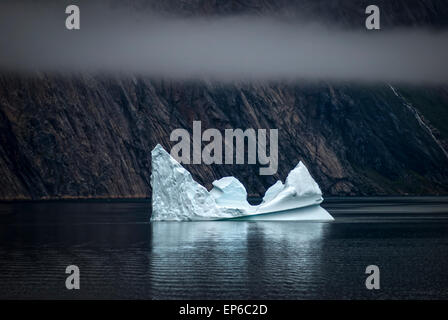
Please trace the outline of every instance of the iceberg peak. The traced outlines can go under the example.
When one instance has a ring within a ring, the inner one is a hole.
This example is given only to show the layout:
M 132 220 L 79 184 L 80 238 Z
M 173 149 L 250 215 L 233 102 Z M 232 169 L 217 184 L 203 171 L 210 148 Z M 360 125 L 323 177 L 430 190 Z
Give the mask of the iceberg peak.
M 288 187 L 289 186 L 294 188 L 299 196 L 318 195 L 322 196 L 322 193 L 318 185 L 312 177 L 309 172 L 301 160 L 297 165 L 288 175 L 284 184 Z
M 217 207 L 213 197 L 208 192 L 206 188 L 194 181 L 190 173 L 165 151 L 162 146 L 158 144 L 151 152 L 152 160 L 152 172 L 151 176 L 152 196 L 152 212 L 151 221 L 164 220 L 175 220 L 179 221 L 186 220 L 198 220 L 218 218 L 224 216 Z

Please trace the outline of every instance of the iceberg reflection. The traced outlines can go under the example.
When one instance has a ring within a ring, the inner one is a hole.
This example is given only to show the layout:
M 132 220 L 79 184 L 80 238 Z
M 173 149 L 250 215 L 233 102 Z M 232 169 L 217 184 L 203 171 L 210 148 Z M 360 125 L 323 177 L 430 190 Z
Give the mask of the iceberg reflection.
M 304 290 L 308 290 L 307 284 L 315 284 L 319 282 L 315 278 L 321 268 L 321 247 L 328 224 L 322 223 L 292 222 L 257 222 L 209 221 L 187 223 L 165 222 L 152 223 L 150 265 L 152 281 L 152 291 L 155 298 L 172 299 L 181 298 L 187 290 L 195 298 L 206 298 L 209 294 L 216 298 L 217 288 L 222 288 L 222 298 L 244 298 L 257 297 L 276 298 L 276 292 L 272 290 L 272 282 L 276 282 L 280 273 L 282 281 L 278 283 L 279 292 Z

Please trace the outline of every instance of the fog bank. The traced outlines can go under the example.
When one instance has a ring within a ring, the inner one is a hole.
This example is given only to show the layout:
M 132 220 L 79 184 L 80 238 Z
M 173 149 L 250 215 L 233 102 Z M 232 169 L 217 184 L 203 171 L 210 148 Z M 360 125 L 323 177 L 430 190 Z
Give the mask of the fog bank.
M 22 72 L 90 72 L 125 73 L 177 79 L 209 78 L 221 81 L 248 80 L 303 80 L 383 81 L 414 83 L 447 83 L 448 31 L 433 32 L 428 30 L 356 31 L 330 29 L 315 25 L 279 21 L 269 17 L 240 16 L 220 18 L 186 18 L 164 17 L 155 14 L 117 11 L 96 7 L 81 9 L 81 30 L 70 31 L 65 28 L 65 7 L 36 7 L 24 9 L 18 5 L 4 4 L 0 6 L 0 70 Z

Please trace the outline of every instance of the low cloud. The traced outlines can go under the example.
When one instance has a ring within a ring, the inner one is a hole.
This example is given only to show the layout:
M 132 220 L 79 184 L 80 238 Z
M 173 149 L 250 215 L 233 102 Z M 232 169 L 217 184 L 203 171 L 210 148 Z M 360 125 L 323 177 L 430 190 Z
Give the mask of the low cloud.
M 186 18 L 164 17 L 155 14 L 117 11 L 97 7 L 87 8 L 81 7 L 81 31 L 70 31 L 65 29 L 65 6 L 23 8 L 17 5 L 0 5 L 0 69 L 5 71 L 28 72 L 91 72 L 124 73 L 179 79 L 208 78 L 221 81 L 248 80 L 328 80 L 381 82 L 432 83 L 448 83 L 448 77 L 448 31 L 404 30 L 355 31 L 325 28 L 321 26 L 280 21 L 273 18 L 246 16 L 203 18 Z

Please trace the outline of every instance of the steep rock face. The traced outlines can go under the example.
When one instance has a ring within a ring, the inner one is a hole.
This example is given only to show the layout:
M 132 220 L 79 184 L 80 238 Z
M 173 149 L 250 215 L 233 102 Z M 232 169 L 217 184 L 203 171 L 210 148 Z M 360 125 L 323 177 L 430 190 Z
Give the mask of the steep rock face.
M 41 75 L 27 78 L 3 75 L 0 80 L 0 199 L 29 199 L 83 197 L 150 197 L 150 182 L 151 166 L 150 151 L 159 142 L 169 151 L 174 143 L 169 141 L 171 130 L 182 127 L 191 131 L 193 120 L 202 120 L 202 129 L 249 128 L 279 128 L 279 169 L 275 176 L 259 176 L 257 165 L 185 165 L 196 181 L 211 189 L 211 182 L 225 176 L 235 176 L 247 187 L 249 195 L 260 195 L 278 179 L 284 179 L 288 171 L 300 160 L 304 161 L 325 195 L 434 194 L 446 194 L 448 185 L 447 156 L 425 117 L 419 117 L 419 104 L 424 96 L 437 97 L 442 115 L 448 104 L 447 88 L 428 89 L 414 100 L 401 89 L 387 84 L 372 86 L 317 84 L 221 84 L 202 81 L 192 82 L 177 82 L 139 78 L 123 78 L 80 76 L 71 78 Z
M 151 195 L 150 179 L 151 169 L 150 151 L 160 142 L 168 151 L 173 144 L 168 139 L 174 128 L 186 128 L 191 132 L 193 120 L 201 120 L 203 129 L 248 128 L 279 129 L 279 169 L 275 176 L 259 176 L 256 165 L 185 165 L 196 181 L 211 189 L 211 182 L 225 176 L 235 176 L 245 185 L 250 196 L 264 194 L 265 189 L 279 179 L 284 180 L 287 173 L 299 160 L 304 161 L 325 195 L 448 194 L 447 152 L 448 136 L 448 87 L 403 87 L 386 84 L 366 85 L 319 83 L 249 83 L 218 84 L 205 81 L 181 82 L 136 78 L 80 75 L 71 77 L 39 74 L 28 77 L 0 73 L 0 199 L 96 198 L 147 197 Z M 364 30 L 365 8 L 372 2 L 365 0 L 240 0 L 220 1 L 198 0 L 144 0 L 132 1 L 110 0 L 116 8 L 133 6 L 141 12 L 147 10 L 182 16 L 222 16 L 240 14 L 280 16 L 284 19 L 310 21 L 338 27 Z M 381 8 L 382 28 L 403 27 L 426 27 L 439 29 L 448 27 L 448 6 L 444 0 L 379 0 L 374 2 Z

